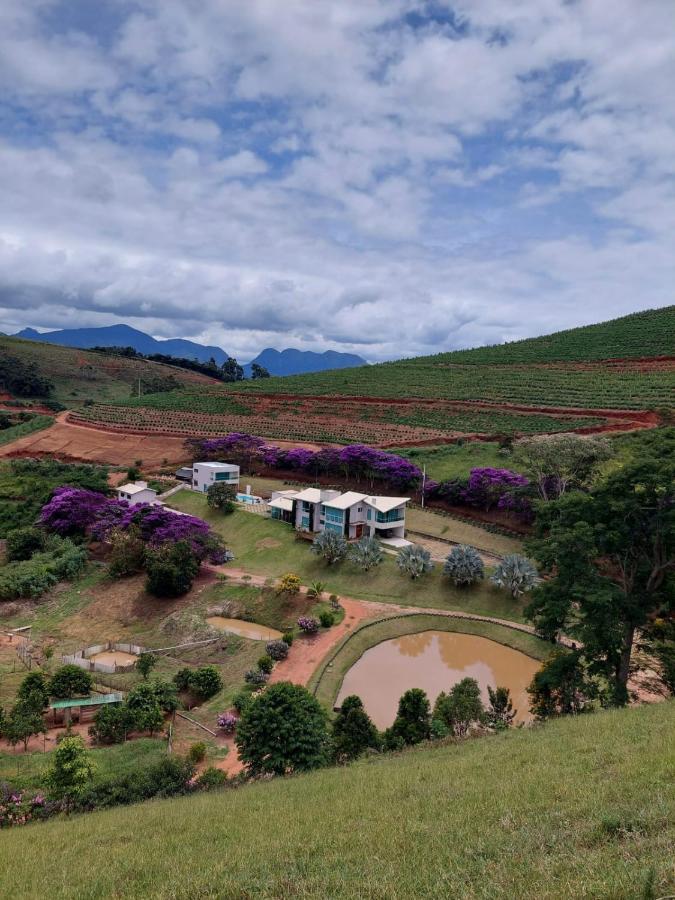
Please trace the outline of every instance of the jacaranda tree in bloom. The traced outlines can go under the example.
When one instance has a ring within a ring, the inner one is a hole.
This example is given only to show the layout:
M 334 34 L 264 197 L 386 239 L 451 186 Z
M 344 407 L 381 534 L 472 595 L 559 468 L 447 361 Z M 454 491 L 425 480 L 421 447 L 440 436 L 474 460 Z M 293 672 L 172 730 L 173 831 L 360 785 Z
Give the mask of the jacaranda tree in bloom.
M 93 526 L 111 501 L 102 494 L 84 489 L 64 486 L 55 489 L 50 499 L 41 510 L 39 521 L 44 528 L 63 536 L 83 533 Z

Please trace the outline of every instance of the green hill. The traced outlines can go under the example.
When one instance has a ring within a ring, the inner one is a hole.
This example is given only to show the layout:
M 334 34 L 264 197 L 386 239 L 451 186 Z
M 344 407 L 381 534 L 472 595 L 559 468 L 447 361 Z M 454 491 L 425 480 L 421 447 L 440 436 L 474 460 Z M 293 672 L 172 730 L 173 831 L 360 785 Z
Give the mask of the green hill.
M 663 406 L 675 406 L 675 365 L 671 359 L 644 363 L 640 360 L 675 355 L 675 305 L 625 317 L 608 322 L 507 344 L 445 353 L 344 370 L 242 383 L 229 387 L 239 391 L 307 395 L 336 395 L 379 398 L 415 397 L 454 401 L 484 401 L 497 403 L 590 408 L 633 409 L 656 409 Z M 628 360 L 620 363 L 610 361 L 617 359 Z
M 254 784 L 237 790 L 123 808 L 7 831 L 0 843 L 4 897 L 151 897 L 482 898 L 657 898 L 671 895 L 675 887 L 675 701 L 663 704 L 557 721 L 534 731 L 518 731 L 453 746 L 419 750 L 298 777 Z
M 137 390 L 140 379 L 141 390 L 146 391 L 151 385 L 160 389 L 167 379 L 175 379 L 183 388 L 215 384 L 214 380 L 179 368 L 139 359 L 131 359 L 78 349 L 16 338 L 2 335 L 0 339 L 0 356 L 19 357 L 23 362 L 35 364 L 40 374 L 54 382 L 53 398 L 69 407 L 81 405 L 84 401 L 109 402 L 126 400 Z

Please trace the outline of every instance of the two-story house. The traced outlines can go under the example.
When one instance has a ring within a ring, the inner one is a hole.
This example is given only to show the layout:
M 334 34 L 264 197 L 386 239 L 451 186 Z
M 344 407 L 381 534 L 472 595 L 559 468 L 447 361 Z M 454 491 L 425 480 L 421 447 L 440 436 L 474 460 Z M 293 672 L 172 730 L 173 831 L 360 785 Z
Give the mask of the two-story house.
M 342 534 L 349 540 L 357 540 L 363 536 L 376 536 L 383 539 L 403 538 L 405 533 L 405 509 L 409 498 L 368 495 L 353 491 L 343 492 L 313 488 L 307 488 L 301 491 L 286 490 L 273 493 L 269 506 L 272 517 L 292 524 L 299 530 L 315 533 L 326 530 Z
M 240 468 L 238 465 L 220 462 L 194 462 L 192 469 L 192 489 L 201 492 L 206 492 L 211 485 L 217 483 L 224 483 L 238 489 L 240 476 Z

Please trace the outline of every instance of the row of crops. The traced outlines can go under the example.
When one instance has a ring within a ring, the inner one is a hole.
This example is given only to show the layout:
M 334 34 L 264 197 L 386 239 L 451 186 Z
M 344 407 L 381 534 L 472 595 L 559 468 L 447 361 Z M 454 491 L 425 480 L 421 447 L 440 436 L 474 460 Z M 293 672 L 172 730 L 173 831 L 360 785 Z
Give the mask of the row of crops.
M 454 365 L 449 367 L 429 358 L 413 360 L 299 376 L 244 382 L 229 386 L 229 390 L 247 394 L 257 392 L 305 395 L 333 395 L 393 398 L 402 397 L 435 398 L 449 400 L 487 401 L 526 405 L 596 409 L 630 409 L 647 410 L 675 406 L 675 367 L 648 372 L 624 371 L 614 366 L 576 367 L 570 363 L 547 367 Z

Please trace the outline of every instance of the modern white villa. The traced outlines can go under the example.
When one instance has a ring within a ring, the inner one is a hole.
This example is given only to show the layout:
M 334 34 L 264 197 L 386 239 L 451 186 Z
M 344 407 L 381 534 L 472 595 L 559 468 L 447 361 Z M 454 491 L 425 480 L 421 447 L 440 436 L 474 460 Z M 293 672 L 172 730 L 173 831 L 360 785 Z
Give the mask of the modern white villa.
M 313 533 L 327 530 L 342 533 L 349 541 L 365 536 L 376 536 L 383 539 L 402 539 L 405 535 L 405 515 L 406 505 L 410 498 L 367 495 L 352 491 L 344 492 L 314 488 L 307 488 L 301 491 L 287 490 L 273 492 L 269 506 L 272 518 L 289 522 L 299 530 Z
M 149 488 L 147 482 L 143 481 L 137 481 L 124 484 L 117 488 L 117 499 L 126 501 L 133 506 L 141 504 L 152 504 L 157 502 L 157 492 L 153 489 Z
M 192 469 L 192 478 L 191 485 L 193 490 L 201 492 L 206 492 L 211 485 L 217 483 L 222 483 L 229 484 L 238 490 L 240 475 L 240 468 L 238 465 L 220 462 L 194 462 Z

